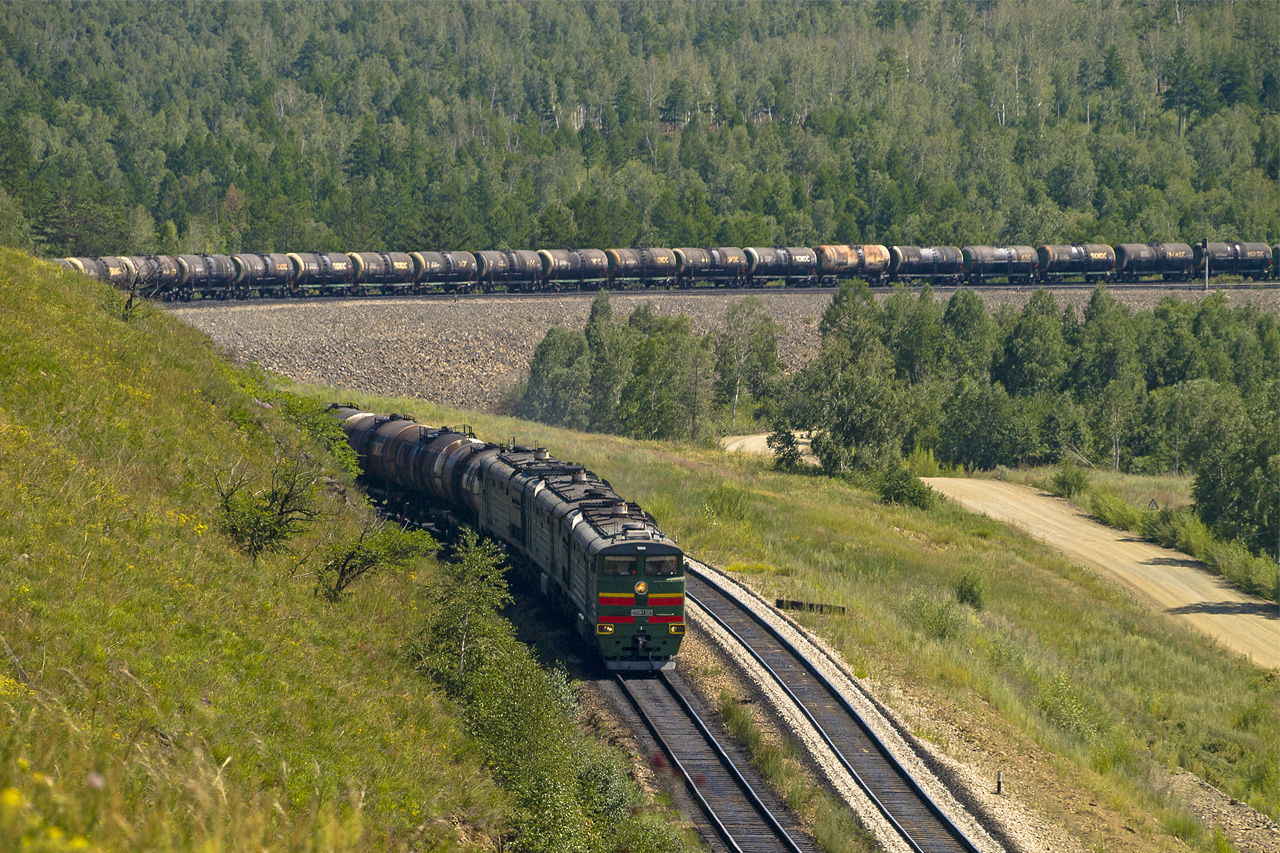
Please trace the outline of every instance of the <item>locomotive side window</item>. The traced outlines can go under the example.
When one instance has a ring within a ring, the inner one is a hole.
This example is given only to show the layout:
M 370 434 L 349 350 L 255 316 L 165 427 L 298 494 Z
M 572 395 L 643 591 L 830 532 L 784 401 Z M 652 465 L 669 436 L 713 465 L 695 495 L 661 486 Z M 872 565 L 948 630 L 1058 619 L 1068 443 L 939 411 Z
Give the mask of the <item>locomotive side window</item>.
M 605 556 L 603 560 L 602 574 L 606 576 L 632 576 L 636 574 L 637 568 L 637 559 L 632 556 Z
M 645 575 L 655 577 L 670 577 L 679 573 L 679 567 L 677 555 L 665 555 L 663 556 L 648 556 L 645 560 Z

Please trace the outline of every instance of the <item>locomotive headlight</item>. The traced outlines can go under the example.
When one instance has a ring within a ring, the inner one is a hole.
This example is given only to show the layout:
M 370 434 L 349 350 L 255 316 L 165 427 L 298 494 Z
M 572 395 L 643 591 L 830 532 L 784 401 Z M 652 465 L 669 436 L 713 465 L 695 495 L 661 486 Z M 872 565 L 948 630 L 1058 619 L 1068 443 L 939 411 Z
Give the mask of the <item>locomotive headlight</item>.
M 647 591 L 647 583 L 644 581 L 640 581 L 635 584 L 634 590 L 636 594 L 645 594 Z
M 669 633 L 672 635 L 683 635 L 685 632 L 685 625 L 682 623 L 673 623 L 669 625 Z
M 596 633 L 599 635 L 608 635 L 614 633 L 614 625 L 601 623 L 596 625 Z

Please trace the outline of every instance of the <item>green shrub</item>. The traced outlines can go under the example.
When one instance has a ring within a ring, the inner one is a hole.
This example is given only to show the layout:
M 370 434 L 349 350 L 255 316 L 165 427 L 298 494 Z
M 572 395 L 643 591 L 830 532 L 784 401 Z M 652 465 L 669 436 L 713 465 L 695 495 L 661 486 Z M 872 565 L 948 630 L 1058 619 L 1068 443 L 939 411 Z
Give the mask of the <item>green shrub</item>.
M 325 550 L 323 563 L 317 572 L 316 593 L 330 602 L 338 602 L 355 581 L 379 569 L 396 569 L 428 556 L 439 546 L 427 532 L 406 529 L 377 520 L 366 521 L 355 540 L 334 544 Z
M 1118 529 L 1141 532 L 1143 517 L 1142 512 L 1108 489 L 1099 488 L 1090 495 L 1089 506 L 1091 514 L 1105 524 Z
M 950 598 L 937 598 L 917 590 L 907 600 L 905 610 L 908 620 L 925 633 L 936 640 L 946 640 L 959 634 L 963 626 L 964 619 Z
M 1088 477 L 1083 469 L 1069 460 L 1064 460 L 1050 482 L 1050 490 L 1053 494 L 1070 499 L 1083 492 L 1088 487 Z
M 339 468 L 354 478 L 361 474 L 358 457 L 348 442 L 339 420 L 330 414 L 331 406 L 309 398 L 271 388 L 266 375 L 262 371 L 251 367 L 249 372 L 235 376 L 235 381 L 261 405 L 278 410 L 286 420 L 298 427 L 324 448 Z M 247 431 L 252 417 L 243 411 L 233 413 L 233 418 Z
M 1204 522 L 1187 507 L 1171 510 L 1150 511 L 1142 515 L 1141 532 L 1144 536 L 1166 547 L 1177 549 L 1202 561 L 1246 592 L 1273 601 L 1280 600 L 1280 568 L 1269 558 L 1256 556 L 1239 542 L 1222 542 L 1217 540 Z
M 983 610 L 985 599 L 984 584 L 981 576 L 975 569 L 964 572 L 954 588 L 957 601 L 972 607 L 976 610 Z
M 892 504 L 907 505 L 923 509 L 929 509 L 935 500 L 933 490 L 912 473 L 906 464 L 899 463 L 889 468 L 880 480 L 879 491 L 882 502 Z
M 1060 672 L 1051 679 L 1040 684 L 1039 689 L 1038 706 L 1048 719 L 1059 728 L 1090 742 L 1097 736 L 1099 729 L 1096 711 L 1088 700 L 1086 693 L 1078 688 L 1067 673 Z
M 256 477 L 241 469 L 215 474 L 213 487 L 219 498 L 221 514 L 220 528 L 238 547 L 255 561 L 262 553 L 282 551 L 287 541 L 302 532 L 308 524 L 319 516 L 317 485 L 318 474 L 299 456 L 287 458 L 277 455 L 268 485 L 260 488 L 253 488 Z
M 803 461 L 799 443 L 795 435 L 792 431 L 784 429 L 777 429 L 767 437 L 766 444 L 775 455 L 774 464 L 775 468 L 785 471 L 797 471 L 801 466 Z
M 907 458 L 907 466 L 913 476 L 918 477 L 936 477 L 941 475 L 942 469 L 936 457 L 932 448 L 922 448 L 917 446 Z

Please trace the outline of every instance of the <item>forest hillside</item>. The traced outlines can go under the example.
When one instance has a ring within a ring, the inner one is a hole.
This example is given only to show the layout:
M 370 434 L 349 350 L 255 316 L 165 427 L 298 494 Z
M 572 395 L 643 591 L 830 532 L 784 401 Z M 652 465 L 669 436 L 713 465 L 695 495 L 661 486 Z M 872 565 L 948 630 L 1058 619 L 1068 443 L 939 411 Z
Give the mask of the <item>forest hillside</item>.
M 1274 60 L 1280 10 L 1273 2 L 1015 2 L 1011 0 L 764 3 L 683 1 L 658 3 L 279 3 L 3 2 L 0 12 L 0 242 L 50 256 L 188 251 L 669 245 L 765 245 L 863 241 L 948 244 L 1280 238 L 1280 68 Z

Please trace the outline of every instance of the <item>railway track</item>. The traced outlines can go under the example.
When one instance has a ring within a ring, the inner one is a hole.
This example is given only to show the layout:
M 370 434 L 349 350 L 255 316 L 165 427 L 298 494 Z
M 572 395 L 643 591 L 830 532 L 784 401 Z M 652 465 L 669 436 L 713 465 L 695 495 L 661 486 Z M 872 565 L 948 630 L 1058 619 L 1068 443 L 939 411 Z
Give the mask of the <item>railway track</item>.
M 948 817 L 921 788 L 848 701 L 790 642 L 706 575 L 686 565 L 686 595 L 741 644 L 767 670 L 819 734 L 849 774 L 910 849 L 919 853 L 978 853 L 979 849 Z
M 772 798 L 751 771 L 742 771 L 697 712 L 679 684 L 664 673 L 639 675 L 615 673 L 617 683 L 694 797 L 727 850 L 737 853 L 816 853 L 816 849 L 801 833 L 788 813 L 776 805 L 772 808 L 765 801 Z
M 202 298 L 189 302 L 165 303 L 186 309 L 203 306 L 220 307 L 230 304 L 267 304 L 271 305 L 312 304 L 341 300 L 372 301 L 399 299 L 448 302 L 505 298 L 518 300 L 572 298 L 594 293 L 594 290 L 531 291 L 412 294 L 408 292 L 362 295 L 317 295 L 305 297 L 272 297 L 254 296 L 245 300 L 235 299 Z M 619 294 L 651 294 L 739 296 L 786 293 L 835 293 L 839 288 L 831 286 L 788 287 L 761 287 L 621 288 L 610 291 Z M 934 286 L 937 291 L 948 292 L 962 287 L 979 292 L 1028 292 L 1040 289 L 1052 291 L 1093 290 L 1097 283 L 1069 282 L 1007 285 L 1006 284 L 958 285 L 942 283 Z M 1162 282 L 1106 283 L 1107 289 L 1114 292 L 1171 291 L 1205 291 L 1203 282 Z M 1280 282 L 1228 281 L 1212 281 L 1208 290 L 1280 289 Z M 879 285 L 872 287 L 872 292 L 891 292 L 892 286 Z M 917 289 L 922 285 L 912 282 L 903 282 L 908 290 Z

